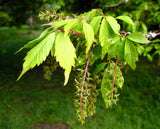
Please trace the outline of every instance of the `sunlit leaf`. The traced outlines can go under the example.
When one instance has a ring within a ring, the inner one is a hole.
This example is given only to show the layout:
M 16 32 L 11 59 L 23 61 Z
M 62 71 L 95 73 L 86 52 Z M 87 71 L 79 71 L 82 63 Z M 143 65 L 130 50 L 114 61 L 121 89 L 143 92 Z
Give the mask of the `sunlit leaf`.
M 71 41 L 70 42 L 70 38 L 68 36 L 64 36 L 64 34 L 63 33 L 59 33 L 56 38 L 55 47 L 55 51 L 56 61 L 59 62 L 60 66 L 65 69 L 65 80 L 64 85 L 66 85 L 69 79 L 69 77 L 71 70 L 72 66 L 76 65 L 75 64 L 75 57 L 76 59 L 75 49 Z
M 69 33 L 71 29 L 77 26 L 79 21 L 77 20 L 70 20 L 72 21 L 68 23 L 64 26 L 65 36 Z
M 86 53 L 88 53 L 88 51 L 89 51 L 94 39 L 94 31 L 91 25 L 85 22 L 83 22 L 83 29 L 85 36 L 85 37 L 87 41 L 87 45 L 86 43 L 87 48 L 86 49 Z
M 53 28 L 48 28 L 43 32 L 42 32 L 40 36 L 37 38 L 31 41 L 26 44 L 15 53 L 15 54 L 19 52 L 25 48 L 32 48 L 36 45 L 42 40 L 50 33 L 53 32 Z
M 52 34 L 48 34 L 48 36 L 47 36 L 37 45 L 29 51 L 24 59 L 25 60 L 23 64 L 23 69 L 20 75 L 17 80 L 19 80 L 25 72 L 26 72 L 30 69 L 34 68 L 37 64 L 38 67 L 44 60 L 45 62 L 46 57 L 48 56 L 51 49 L 54 43 L 55 39 L 55 33 L 50 33 Z
M 139 43 L 146 44 L 144 43 L 149 43 L 150 41 L 146 38 L 145 37 L 145 36 L 139 33 L 134 33 L 130 34 L 126 37 L 132 41 Z
M 110 25 L 113 30 L 116 34 L 121 35 L 119 34 L 120 28 L 120 26 L 115 18 L 111 16 L 106 16 L 106 19 L 107 21 Z
M 90 23 L 94 30 L 94 34 L 96 35 L 98 31 L 100 26 L 100 22 L 102 18 L 102 16 L 96 16 L 98 17 L 94 17 L 91 22 L 92 23 Z

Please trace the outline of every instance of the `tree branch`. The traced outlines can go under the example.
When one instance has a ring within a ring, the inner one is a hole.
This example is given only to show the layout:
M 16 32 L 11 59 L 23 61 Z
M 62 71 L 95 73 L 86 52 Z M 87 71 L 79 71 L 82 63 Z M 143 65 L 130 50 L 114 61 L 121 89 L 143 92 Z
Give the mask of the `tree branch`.
M 126 2 L 130 1 L 128 0 L 122 0 L 117 3 L 113 5 L 103 5 L 106 7 L 114 7 L 118 6 L 123 3 Z

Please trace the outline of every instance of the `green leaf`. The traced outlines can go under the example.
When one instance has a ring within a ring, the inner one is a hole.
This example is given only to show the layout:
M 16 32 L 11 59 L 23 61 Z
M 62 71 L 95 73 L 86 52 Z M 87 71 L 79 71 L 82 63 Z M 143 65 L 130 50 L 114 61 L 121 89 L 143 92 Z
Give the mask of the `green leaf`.
M 78 24 L 79 20 L 75 20 L 71 19 L 71 22 L 67 23 L 64 27 L 65 34 L 64 35 L 64 36 L 68 35 L 68 34 L 72 28 L 76 27 Z
M 94 34 L 96 35 L 98 31 L 100 26 L 100 22 L 102 18 L 102 16 L 96 16 L 98 17 L 94 17 L 91 22 L 90 25 L 92 26 L 94 30 Z
M 18 50 L 19 51 L 15 52 L 15 54 L 19 52 L 25 48 L 32 48 L 36 45 L 42 40 L 50 33 L 53 32 L 53 28 L 48 28 L 43 32 L 42 32 L 40 36 L 37 38 L 29 42 Z
M 130 34 L 126 37 L 132 41 L 139 43 L 146 44 L 144 43 L 149 43 L 150 41 L 146 38 L 145 37 L 145 36 L 139 33 L 134 33 Z
M 133 20 L 128 16 L 119 16 L 115 18 L 123 21 L 129 24 L 134 25 Z
M 106 16 L 106 19 L 107 21 L 110 25 L 113 30 L 116 34 L 121 35 L 119 34 L 120 28 L 120 26 L 115 18 L 111 16 Z
M 126 38 L 125 45 L 125 58 L 127 62 L 133 70 L 134 69 L 136 68 L 137 53 L 137 52 L 133 43 L 133 42 L 127 39 Z
M 64 20 L 59 20 L 51 23 L 52 26 L 53 24 L 53 28 L 56 29 L 57 29 L 63 26 L 71 21 L 73 19 L 66 19 Z
M 101 63 L 97 65 L 93 73 L 93 74 L 97 75 L 103 68 L 104 70 L 104 66 L 105 67 L 107 63 Z
M 111 59 L 109 58 L 114 58 L 116 56 L 121 60 L 125 59 L 124 58 L 124 54 L 125 44 L 125 39 L 121 39 L 119 38 L 121 37 L 117 38 L 116 42 L 112 45 L 110 47 L 108 51 L 108 58 Z
M 108 42 L 104 44 L 102 48 L 102 52 L 101 59 L 103 59 L 106 54 L 108 51 L 108 50 L 112 43 L 113 42 L 109 41 Z
M 87 49 L 86 47 L 86 52 L 87 54 L 93 42 L 94 38 L 94 31 L 91 25 L 85 22 L 83 22 L 83 29 L 85 36 L 85 37 L 87 41 L 87 45 L 86 43 Z
M 51 49 L 54 43 L 55 39 L 55 33 L 49 33 L 51 34 L 47 34 L 49 35 L 45 38 L 37 45 L 29 51 L 24 59 L 26 61 L 23 64 L 23 69 L 20 75 L 17 80 L 19 80 L 25 72 L 26 72 L 30 69 L 34 68 L 37 64 L 38 67 L 46 58 L 48 56 Z
M 119 67 L 117 65 L 116 71 L 116 75 L 114 76 L 115 67 L 115 63 L 113 62 L 111 62 L 107 67 L 103 75 L 103 78 L 101 84 L 101 89 L 102 97 L 104 100 L 106 107 L 106 108 L 110 107 L 118 101 L 118 96 L 120 95 L 116 92 L 118 92 L 118 88 L 121 88 L 121 90 L 124 82 L 124 79 L 121 71 Z M 112 96 L 112 92 L 113 78 L 114 80 L 113 96 L 113 99 Z
M 76 55 L 75 53 L 75 49 L 71 41 L 70 42 L 70 38 L 68 36 L 64 36 L 64 34 L 63 33 L 59 33 L 56 38 L 55 47 L 55 51 L 56 61 L 59 62 L 60 66 L 65 69 L 65 74 L 64 72 L 65 78 L 64 86 L 65 85 L 66 85 L 69 79 L 69 76 L 71 71 L 72 65 L 74 68 Z
M 97 60 L 101 58 L 101 47 L 102 46 L 98 45 L 97 46 L 96 45 L 92 51 L 91 56 L 89 63 L 89 66 L 92 66 L 95 62 Z

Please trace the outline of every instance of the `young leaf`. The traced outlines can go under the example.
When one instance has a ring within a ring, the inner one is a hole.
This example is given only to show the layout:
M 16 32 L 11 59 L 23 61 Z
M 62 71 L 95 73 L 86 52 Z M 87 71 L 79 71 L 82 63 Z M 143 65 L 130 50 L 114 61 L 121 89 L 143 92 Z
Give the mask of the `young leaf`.
M 116 34 L 121 35 L 119 34 L 120 28 L 120 26 L 115 18 L 111 16 L 106 16 L 106 19 L 107 21 L 110 25 L 113 30 Z
M 100 26 L 100 22 L 102 18 L 102 16 L 96 16 L 98 17 L 94 17 L 91 22 L 90 25 L 92 26 L 94 30 L 94 34 L 96 35 L 98 31 Z
M 55 39 L 55 33 L 51 33 L 45 38 L 37 45 L 29 51 L 24 59 L 26 61 L 23 64 L 23 69 L 20 75 L 17 80 L 19 80 L 25 72 L 26 72 L 30 69 L 34 68 L 37 64 L 38 67 L 46 58 L 48 56 L 51 49 L 54 43 Z
M 131 25 L 134 25 L 133 20 L 128 16 L 119 16 L 115 18 L 123 21 Z
M 116 75 L 114 76 L 115 67 L 115 63 L 113 62 L 111 62 L 107 67 L 107 69 L 105 70 L 101 84 L 101 90 L 102 96 L 104 100 L 106 107 L 106 108 L 110 107 L 118 101 L 118 95 L 120 95 L 116 92 L 118 92 L 118 88 L 121 88 L 121 90 L 124 82 L 124 79 L 120 69 L 117 65 L 116 71 Z M 113 78 L 114 80 L 113 96 L 113 97 L 112 99 L 112 94 Z
M 125 45 L 125 58 L 127 62 L 133 70 L 134 69 L 136 68 L 137 53 L 137 52 L 133 43 L 133 42 L 127 39 L 126 38 Z
M 102 63 L 98 64 L 93 73 L 93 74 L 97 75 L 103 68 L 104 70 L 104 66 L 105 67 L 107 63 Z
M 85 37 L 87 41 L 87 45 L 86 43 L 87 49 L 86 47 L 86 52 L 87 54 L 93 42 L 94 38 L 94 31 L 91 25 L 85 22 L 83 22 L 83 29 L 85 36 Z
M 53 28 L 48 28 L 43 32 L 42 32 L 40 36 L 37 38 L 29 42 L 18 50 L 19 51 L 15 52 L 15 54 L 19 52 L 25 48 L 32 48 L 36 45 L 42 40 L 50 33 L 53 32 Z
M 68 35 L 68 34 L 72 28 L 76 27 L 77 26 L 79 21 L 77 20 L 73 20 L 72 18 L 72 21 L 68 23 L 64 26 L 64 30 L 65 32 L 64 36 Z
M 133 33 L 131 34 L 130 34 L 126 37 L 132 41 L 139 43 L 146 44 L 144 43 L 149 43 L 150 42 L 147 38 L 143 37 L 145 36 L 139 33 Z
M 59 33 L 56 38 L 55 47 L 55 51 L 56 61 L 59 62 L 60 66 L 65 69 L 65 80 L 64 85 L 66 85 L 69 79 L 69 77 L 71 70 L 72 66 L 76 65 L 75 64 L 75 57 L 76 59 L 75 49 L 73 45 L 68 36 L 64 36 L 64 34 L 63 33 Z

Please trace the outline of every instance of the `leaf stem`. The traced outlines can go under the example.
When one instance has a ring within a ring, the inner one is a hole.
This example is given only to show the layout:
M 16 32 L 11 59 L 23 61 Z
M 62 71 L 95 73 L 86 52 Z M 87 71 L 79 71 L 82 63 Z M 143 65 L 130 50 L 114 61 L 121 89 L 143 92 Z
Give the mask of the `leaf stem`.
M 113 93 L 115 80 L 116 72 L 118 61 L 118 56 L 116 62 L 115 67 L 114 74 L 112 86 L 112 98 L 111 98 L 113 101 Z
M 83 78 L 83 80 L 81 89 L 80 102 L 80 107 L 81 117 L 83 115 L 82 110 L 82 101 L 83 93 L 85 82 L 87 71 L 89 63 L 90 57 L 91 57 L 91 53 L 93 48 L 93 44 L 92 44 L 90 52 L 88 58 L 87 63 L 85 68 L 85 72 Z
M 99 13 L 106 19 L 106 16 L 101 12 L 99 10 L 95 9 L 95 11 Z

